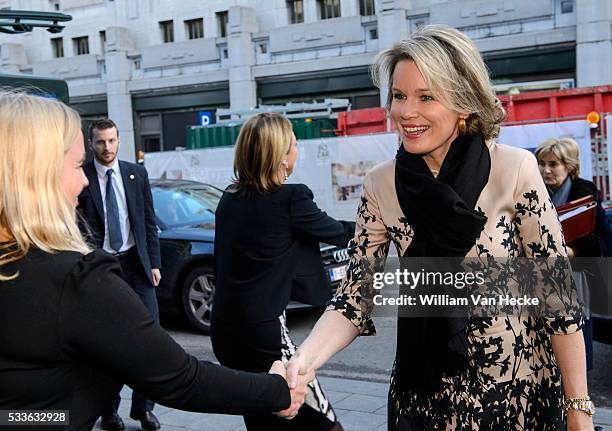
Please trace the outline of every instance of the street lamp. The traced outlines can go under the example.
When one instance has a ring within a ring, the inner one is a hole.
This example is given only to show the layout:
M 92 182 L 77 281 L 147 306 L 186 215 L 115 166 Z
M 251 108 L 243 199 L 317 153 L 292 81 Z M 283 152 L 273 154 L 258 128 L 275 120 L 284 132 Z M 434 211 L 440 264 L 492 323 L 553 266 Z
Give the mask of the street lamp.
M 72 20 L 72 16 L 57 12 L 42 12 L 30 11 L 8 10 L 0 10 L 0 33 L 18 34 L 32 31 L 34 27 L 41 27 L 46 28 L 49 33 L 59 33 L 64 29 L 64 25 L 59 25 L 58 23 Z

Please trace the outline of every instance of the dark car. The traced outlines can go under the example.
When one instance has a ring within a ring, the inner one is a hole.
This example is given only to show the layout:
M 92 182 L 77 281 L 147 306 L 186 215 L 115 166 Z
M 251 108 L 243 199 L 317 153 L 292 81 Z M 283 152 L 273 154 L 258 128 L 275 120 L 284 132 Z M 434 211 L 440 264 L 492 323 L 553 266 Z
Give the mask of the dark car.
M 160 307 L 169 307 L 177 308 L 183 312 L 193 327 L 205 333 L 209 333 L 211 309 L 215 286 L 213 270 L 213 257 L 215 218 L 215 212 L 223 192 L 214 186 L 193 181 L 160 179 L 150 181 L 159 232 L 162 264 L 162 279 L 157 291 Z M 324 266 L 330 282 L 330 290 L 335 289 L 346 273 L 346 264 L 349 258 L 347 249 L 321 243 L 321 250 Z M 301 304 L 292 303 L 289 308 L 295 308 Z

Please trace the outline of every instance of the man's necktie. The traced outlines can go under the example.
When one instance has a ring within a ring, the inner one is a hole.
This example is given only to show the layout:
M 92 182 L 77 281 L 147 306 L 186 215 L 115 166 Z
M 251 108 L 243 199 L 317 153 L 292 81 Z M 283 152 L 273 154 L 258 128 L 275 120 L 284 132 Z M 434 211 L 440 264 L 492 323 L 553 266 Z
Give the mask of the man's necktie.
M 114 173 L 113 169 L 108 169 L 106 173 L 107 177 L 106 196 L 105 198 L 106 202 L 106 212 L 108 228 L 108 232 L 111 248 L 117 251 L 121 249 L 123 242 L 121 231 L 121 226 L 119 218 L 119 211 L 116 196 L 112 182 L 112 174 Z

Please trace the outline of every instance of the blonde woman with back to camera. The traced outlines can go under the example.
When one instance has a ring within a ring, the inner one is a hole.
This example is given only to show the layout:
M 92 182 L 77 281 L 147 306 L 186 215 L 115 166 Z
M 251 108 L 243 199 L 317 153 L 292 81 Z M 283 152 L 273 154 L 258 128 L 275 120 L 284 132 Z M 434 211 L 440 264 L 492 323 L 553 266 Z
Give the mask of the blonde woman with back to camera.
M 346 277 L 330 305 L 288 365 L 289 382 L 300 373 L 318 368 L 357 336 L 375 335 L 375 326 L 361 289 L 367 281 L 359 269 L 362 258 L 386 257 L 392 241 L 401 257 L 426 257 L 489 258 L 566 256 L 560 226 L 538 171 L 535 156 L 524 150 L 495 143 L 505 113 L 493 90 L 482 57 L 472 41 L 458 30 L 442 25 L 425 26 L 377 56 L 372 68 L 375 79 L 388 94 L 386 107 L 402 142 L 395 158 L 377 166 L 366 176 L 353 244 L 356 248 Z M 551 318 L 500 316 L 482 320 L 420 317 L 398 318 L 397 348 L 390 388 L 388 426 L 390 430 L 562 430 L 565 395 L 569 430 L 593 431 L 588 398 L 580 311 L 577 306 L 567 317 Z
M 287 184 L 288 180 L 294 170 L 298 156 L 297 142 L 290 121 L 279 114 L 261 113 L 249 118 L 242 127 L 236 143 L 234 165 L 235 181 L 225 191 L 216 211 L 215 242 L 215 277 L 216 284 L 211 323 L 211 339 L 214 352 L 222 365 L 253 372 L 268 369 L 275 360 L 288 361 L 296 349 L 287 327 L 284 311 L 292 298 L 314 305 L 323 305 L 330 295 L 330 288 L 321 261 L 319 241 L 346 247 L 354 232 L 354 223 L 335 220 L 319 209 L 313 199 L 313 192 L 305 184 Z M 310 384 L 306 402 L 292 421 L 285 421 L 271 415 L 244 415 L 247 430 L 304 431 L 342 431 L 331 403 L 316 379 Z M 296 298 L 296 292 L 302 292 L 301 298 Z
M 255 374 L 232 370 L 188 356 L 154 321 L 137 296 L 122 279 L 118 260 L 102 251 L 92 251 L 82 238 L 77 225 L 75 211 L 79 194 L 88 183 L 82 169 L 85 154 L 80 119 L 76 112 L 60 102 L 18 92 L 0 91 L 0 410 L 65 410 L 69 412 L 68 422 L 52 429 L 91 430 L 96 419 L 124 383 L 129 385 L 151 399 L 170 407 L 192 411 L 234 414 L 251 414 L 278 411 L 285 417 L 293 417 L 304 400 L 306 384 L 315 377 L 311 372 L 291 393 L 284 378 L 285 369 L 279 361 L 267 373 Z

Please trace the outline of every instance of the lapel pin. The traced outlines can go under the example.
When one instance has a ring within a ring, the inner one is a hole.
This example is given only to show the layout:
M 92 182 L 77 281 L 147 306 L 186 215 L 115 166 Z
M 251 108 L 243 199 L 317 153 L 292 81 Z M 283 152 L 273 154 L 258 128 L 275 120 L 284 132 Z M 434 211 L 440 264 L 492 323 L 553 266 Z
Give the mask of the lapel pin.
M 131 175 L 129 176 L 130 180 L 134 180 L 135 176 L 133 174 L 129 174 Z

